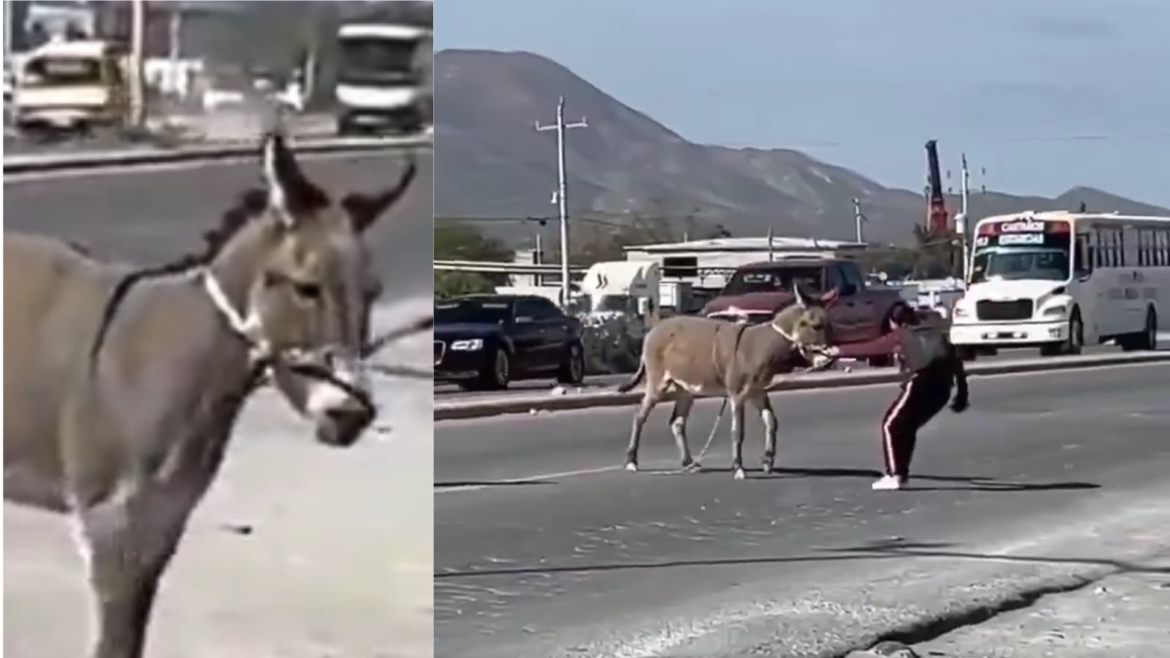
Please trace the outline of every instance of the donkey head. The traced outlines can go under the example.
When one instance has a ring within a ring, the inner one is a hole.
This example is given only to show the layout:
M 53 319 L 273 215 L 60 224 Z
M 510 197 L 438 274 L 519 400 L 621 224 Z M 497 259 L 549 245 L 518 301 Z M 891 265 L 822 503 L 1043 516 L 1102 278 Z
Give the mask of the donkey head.
M 779 311 L 771 321 L 773 328 L 792 344 L 795 349 L 816 369 L 821 369 L 831 364 L 835 357 L 835 351 L 831 346 L 831 333 L 827 309 L 836 301 L 838 291 L 834 290 L 819 296 L 808 296 L 801 291 L 800 286 L 795 286 L 795 303 Z
M 265 138 L 262 151 L 264 189 L 247 193 L 240 211 L 249 214 L 245 231 L 255 239 L 229 242 L 221 258 L 234 258 L 249 263 L 243 276 L 249 280 L 244 306 L 246 331 L 272 355 L 273 381 L 291 405 L 316 423 L 317 439 L 332 446 L 353 445 L 376 416 L 360 365 L 369 329 L 371 307 L 381 290 L 361 235 L 407 191 L 417 171 L 413 159 L 397 183 L 378 196 L 351 194 L 337 200 L 306 178 L 281 135 L 272 133 Z

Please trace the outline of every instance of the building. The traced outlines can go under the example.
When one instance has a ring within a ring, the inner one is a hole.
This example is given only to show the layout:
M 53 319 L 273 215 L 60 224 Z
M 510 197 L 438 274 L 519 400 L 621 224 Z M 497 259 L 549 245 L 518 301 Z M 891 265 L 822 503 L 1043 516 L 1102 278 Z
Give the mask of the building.
M 863 243 L 805 238 L 764 237 L 750 238 L 724 238 L 676 243 L 630 246 L 624 249 L 627 260 L 654 261 L 660 265 L 663 282 L 684 283 L 696 290 L 718 291 L 723 288 L 730 274 L 742 265 L 764 261 L 789 255 L 831 255 L 841 257 L 855 257 L 868 251 L 872 246 Z

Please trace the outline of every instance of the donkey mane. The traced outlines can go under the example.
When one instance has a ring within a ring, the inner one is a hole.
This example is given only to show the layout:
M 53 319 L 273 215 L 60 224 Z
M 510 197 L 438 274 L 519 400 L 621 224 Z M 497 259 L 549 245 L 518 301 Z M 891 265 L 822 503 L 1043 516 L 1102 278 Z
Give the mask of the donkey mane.
M 240 195 L 234 205 L 222 214 L 217 225 L 203 233 L 203 248 L 199 251 L 187 253 L 163 264 L 135 269 L 120 279 L 115 286 L 104 307 L 100 323 L 89 353 L 92 366 L 96 366 L 97 358 L 114 317 L 131 288 L 145 280 L 185 273 L 195 268 L 205 266 L 214 260 L 228 243 L 242 228 L 268 208 L 268 193 L 260 188 L 250 188 Z M 298 191 L 295 198 L 300 208 L 319 207 L 328 204 L 328 197 L 321 189 L 302 178 L 294 189 Z

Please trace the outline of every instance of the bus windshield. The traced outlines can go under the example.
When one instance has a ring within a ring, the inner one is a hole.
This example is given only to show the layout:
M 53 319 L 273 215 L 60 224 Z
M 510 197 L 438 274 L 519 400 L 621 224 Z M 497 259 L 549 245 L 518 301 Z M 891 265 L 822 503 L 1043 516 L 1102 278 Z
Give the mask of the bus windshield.
M 420 40 L 408 40 L 392 39 L 369 36 L 367 37 L 348 37 L 341 40 L 341 52 L 338 81 L 347 84 L 370 85 L 410 85 L 417 84 L 416 54 L 420 44 Z
M 1026 280 L 1067 281 L 1071 275 L 1070 258 L 1067 250 L 1058 248 L 993 247 L 977 250 L 974 256 L 971 274 L 971 283 L 978 283 L 991 280 Z

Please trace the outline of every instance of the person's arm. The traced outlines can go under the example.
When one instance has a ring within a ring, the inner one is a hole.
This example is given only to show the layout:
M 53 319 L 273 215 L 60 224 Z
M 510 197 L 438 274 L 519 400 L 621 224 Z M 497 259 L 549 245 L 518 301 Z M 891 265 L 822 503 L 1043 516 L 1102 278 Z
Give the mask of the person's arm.
M 845 344 L 836 346 L 836 357 L 853 359 L 858 358 L 864 358 L 891 354 L 896 350 L 899 340 L 897 331 L 891 331 L 880 338 L 872 341 Z

